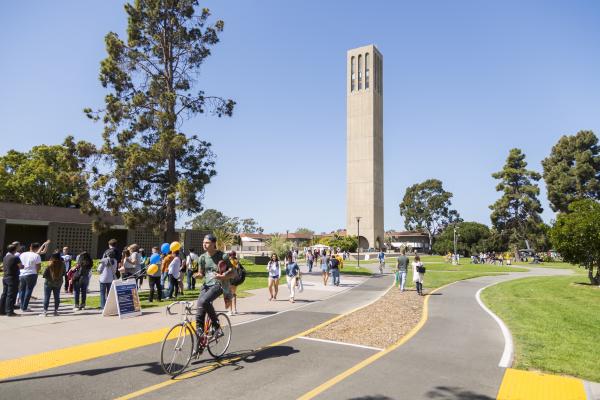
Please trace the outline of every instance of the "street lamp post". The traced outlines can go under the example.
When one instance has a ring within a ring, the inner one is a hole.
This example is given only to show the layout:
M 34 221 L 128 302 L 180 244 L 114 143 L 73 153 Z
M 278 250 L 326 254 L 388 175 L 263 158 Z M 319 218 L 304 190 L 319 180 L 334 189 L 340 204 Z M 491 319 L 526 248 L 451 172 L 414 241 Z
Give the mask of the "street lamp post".
M 359 269 L 360 267 L 360 221 L 361 217 L 356 217 L 357 225 L 357 238 L 358 242 L 357 249 L 357 264 Z

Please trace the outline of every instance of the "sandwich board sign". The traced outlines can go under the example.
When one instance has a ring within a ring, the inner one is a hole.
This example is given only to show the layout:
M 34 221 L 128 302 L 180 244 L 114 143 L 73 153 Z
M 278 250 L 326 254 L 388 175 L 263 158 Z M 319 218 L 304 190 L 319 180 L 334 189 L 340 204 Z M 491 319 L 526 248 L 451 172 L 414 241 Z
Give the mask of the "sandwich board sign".
M 125 281 L 115 280 L 112 283 L 102 315 L 105 316 L 110 316 L 119 315 L 120 319 L 138 316 L 142 314 L 137 285 L 135 279 Z

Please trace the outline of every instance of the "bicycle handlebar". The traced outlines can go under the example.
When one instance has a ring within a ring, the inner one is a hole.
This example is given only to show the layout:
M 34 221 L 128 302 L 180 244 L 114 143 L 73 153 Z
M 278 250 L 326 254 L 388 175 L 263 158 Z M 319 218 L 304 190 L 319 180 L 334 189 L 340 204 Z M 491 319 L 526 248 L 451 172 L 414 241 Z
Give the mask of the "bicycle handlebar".
M 191 311 L 193 303 L 188 301 L 177 301 L 168 305 L 166 309 L 166 313 L 169 315 L 174 315 L 177 313 L 172 312 L 171 309 L 173 306 L 180 304 L 184 305 L 184 308 L 187 310 Z

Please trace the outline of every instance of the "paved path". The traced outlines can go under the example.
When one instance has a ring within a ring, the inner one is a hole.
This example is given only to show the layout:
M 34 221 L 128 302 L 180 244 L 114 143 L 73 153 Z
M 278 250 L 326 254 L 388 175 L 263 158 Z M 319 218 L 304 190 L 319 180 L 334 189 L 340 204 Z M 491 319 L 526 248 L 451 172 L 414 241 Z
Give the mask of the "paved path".
M 9 398 L 74 398 L 84 394 L 89 399 L 107 399 L 133 395 L 146 399 L 176 398 L 182 400 L 213 394 L 219 398 L 247 398 L 278 399 L 297 398 L 308 393 L 323 399 L 465 399 L 482 400 L 495 398 L 504 375 L 504 369 L 498 366 L 504 347 L 504 339 L 498 325 L 475 301 L 475 292 L 492 283 L 528 276 L 565 274 L 559 269 L 533 269 L 528 273 L 483 277 L 455 283 L 438 291 L 429 298 L 429 317 L 421 330 L 405 344 L 360 369 L 361 363 L 377 354 L 378 350 L 336 343 L 320 342 L 298 337 L 298 333 L 376 299 L 386 291 L 393 279 L 391 275 L 376 275 L 369 279 L 346 277 L 347 288 L 321 287 L 318 274 L 307 278 L 310 283 L 304 293 L 306 303 L 292 305 L 287 302 L 270 303 L 260 299 L 267 296 L 262 289 L 240 308 L 254 311 L 246 316 L 236 317 L 231 352 L 241 356 L 240 360 L 217 365 L 207 357 L 193 363 L 190 376 L 182 380 L 167 380 L 157 363 L 159 344 L 153 344 L 30 374 L 12 377 L 0 383 L 0 391 Z M 158 320 L 164 325 L 164 315 L 149 315 L 128 320 L 109 319 L 93 316 L 79 322 L 57 322 L 58 335 L 41 335 L 48 332 L 48 326 L 29 325 L 16 328 L 15 342 L 21 347 L 42 346 L 38 343 L 66 334 L 69 338 L 82 337 L 87 341 L 97 340 L 97 336 L 121 334 L 128 329 L 132 331 L 158 326 Z M 357 370 L 324 390 L 319 389 L 324 383 L 353 368 Z M 20 351 L 1 343 L 0 354 Z M 26 331 L 38 328 L 37 336 L 26 337 Z M 65 387 L 73 388 L 73 382 L 77 382 L 74 391 L 65 397 Z M 22 318 L 20 323 L 34 318 Z
M 530 276 L 564 275 L 572 272 L 566 270 L 531 268 L 531 272 L 497 276 L 488 276 L 457 282 L 434 293 L 429 300 L 429 315 L 426 323 L 416 336 L 400 347 L 323 392 L 319 398 L 336 399 L 393 399 L 397 398 L 416 399 L 495 399 L 506 370 L 498 366 L 504 350 L 505 341 L 498 324 L 478 304 L 475 296 L 478 290 L 494 283 Z

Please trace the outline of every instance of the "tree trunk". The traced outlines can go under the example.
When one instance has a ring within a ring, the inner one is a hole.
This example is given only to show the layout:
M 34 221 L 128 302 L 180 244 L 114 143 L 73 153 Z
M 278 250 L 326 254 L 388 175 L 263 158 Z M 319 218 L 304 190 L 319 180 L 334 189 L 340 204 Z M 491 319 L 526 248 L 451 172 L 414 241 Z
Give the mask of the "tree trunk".
M 594 267 L 592 264 L 588 269 L 588 277 L 592 285 L 596 285 L 600 286 L 600 265 L 597 269 L 595 276 L 594 277 L 593 271 L 594 273 Z
M 169 169 L 168 173 L 169 177 L 169 191 L 167 200 L 165 220 L 165 238 L 166 242 L 171 242 L 177 240 L 178 238 L 175 231 L 176 213 L 175 191 L 177 182 L 176 171 L 175 157 L 172 153 L 169 157 Z

